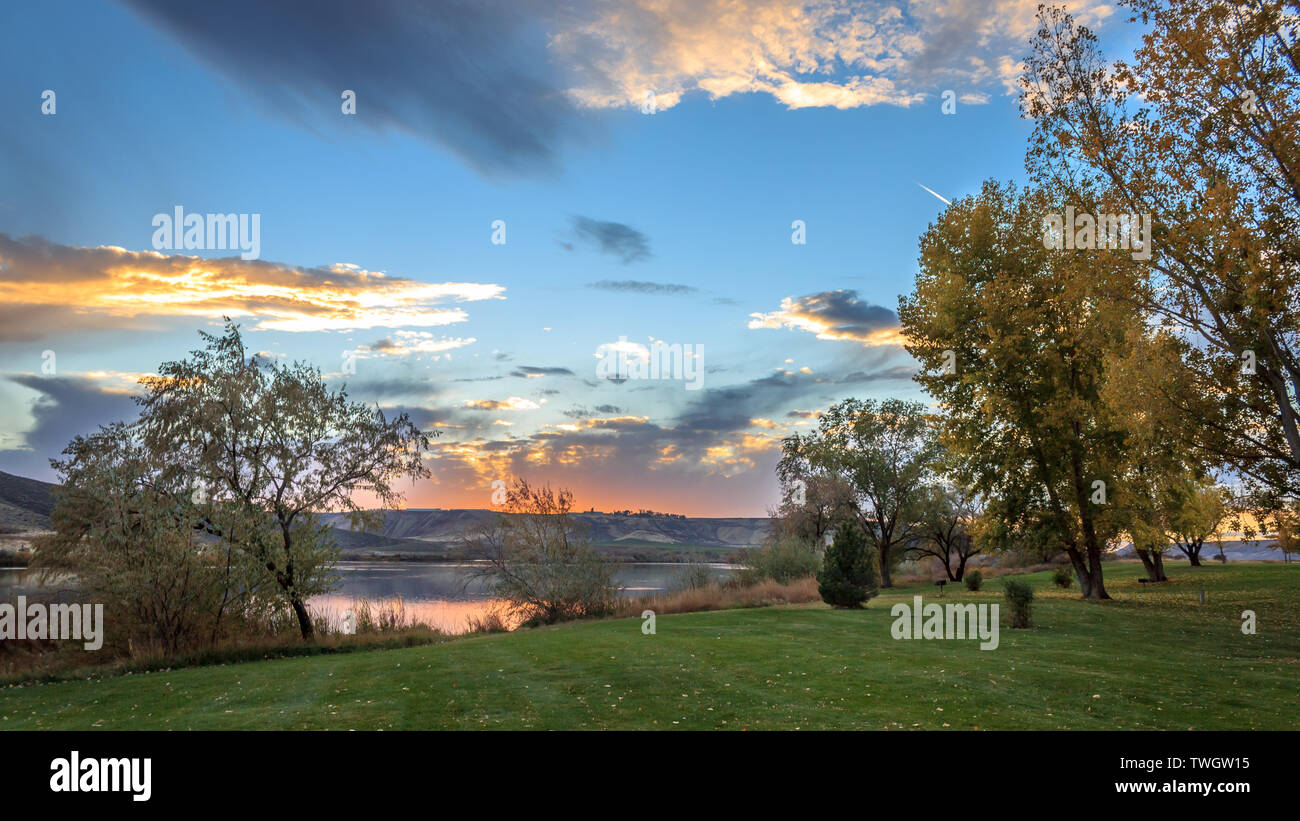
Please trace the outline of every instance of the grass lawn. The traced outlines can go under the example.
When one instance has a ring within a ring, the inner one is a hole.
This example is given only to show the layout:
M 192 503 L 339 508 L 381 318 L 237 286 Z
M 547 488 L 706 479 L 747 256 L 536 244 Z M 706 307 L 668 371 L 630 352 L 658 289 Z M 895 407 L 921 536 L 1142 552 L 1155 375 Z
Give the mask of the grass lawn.
M 656 635 L 642 635 L 640 619 L 580 623 L 405 649 L 307 657 L 0 689 L 0 729 L 424 729 L 428 728 L 593 729 L 907 729 L 1300 729 L 1300 566 L 1262 563 L 1170 568 L 1171 582 L 1152 591 L 1137 585 L 1141 565 L 1122 563 L 1105 567 L 1112 603 L 1085 604 L 1075 591 L 1053 592 L 1046 572 L 1028 576 L 1036 590 L 1033 630 L 1001 630 L 999 649 L 981 652 L 976 641 L 896 641 L 890 637 L 890 606 L 919 592 L 930 602 L 936 587 L 898 588 L 871 601 L 863 611 L 834 611 L 821 604 L 660 616 Z M 950 588 L 944 601 L 1001 601 L 1001 579 L 989 579 L 979 594 Z M 1257 613 L 1257 635 L 1242 635 L 1241 611 Z

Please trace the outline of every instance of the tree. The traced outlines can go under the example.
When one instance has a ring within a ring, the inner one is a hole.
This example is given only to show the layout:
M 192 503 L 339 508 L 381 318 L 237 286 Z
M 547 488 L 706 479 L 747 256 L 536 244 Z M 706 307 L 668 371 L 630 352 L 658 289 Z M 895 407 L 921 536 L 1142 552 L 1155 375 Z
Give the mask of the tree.
M 73 574 L 87 594 L 105 605 L 108 623 L 114 626 L 114 640 L 155 646 L 171 654 L 204 637 L 214 641 L 228 610 L 248 611 L 258 599 L 259 590 L 248 583 L 247 566 L 232 572 L 236 559 L 220 542 L 199 539 L 195 509 L 150 489 L 157 470 L 129 427 L 118 421 L 89 436 L 77 436 L 53 464 L 62 479 L 51 517 L 54 532 L 38 540 L 33 565 L 46 577 Z
M 142 379 L 141 416 L 134 426 L 140 444 L 161 467 L 151 479 L 151 490 L 173 501 L 193 505 L 199 530 L 221 540 L 255 563 L 295 616 L 304 640 L 315 632 L 305 600 L 332 587 L 336 549 L 316 514 L 331 511 L 348 512 L 354 525 L 373 525 L 380 513 L 362 508 L 358 499 L 375 499 L 381 507 L 397 507 L 402 498 L 393 485 L 400 477 L 423 478 L 430 474 L 423 461 L 430 439 L 403 413 L 391 420 L 379 409 L 348 400 L 346 389 L 330 390 L 317 369 L 301 362 L 282 366 L 248 353 L 237 325 L 227 319 L 222 336 L 200 332 L 206 344 L 183 360 L 163 363 L 157 376 Z
M 1124 430 L 1101 395 L 1108 368 L 1141 318 L 1131 305 L 1107 297 L 1107 290 L 1132 277 L 1128 254 L 1051 250 L 1044 241 L 1043 216 L 1061 212 L 1063 204 L 1044 189 L 1019 190 L 990 181 L 974 196 L 954 202 L 923 237 L 915 294 L 901 298 L 899 314 L 908 351 L 922 366 L 915 378 L 942 406 L 941 441 L 955 463 L 955 478 L 985 499 L 990 513 L 1002 520 L 1001 532 L 1021 542 L 1025 533 L 1067 552 L 1087 599 L 1107 599 L 1100 556 L 1119 529 L 1106 502 L 1124 455 Z
M 1162 502 L 1165 518 L 1174 543 L 1194 567 L 1201 567 L 1200 552 L 1206 540 L 1221 541 L 1223 524 L 1230 514 L 1229 502 L 1225 490 L 1209 479 L 1189 479 L 1166 488 Z
M 1205 539 L 1217 533 L 1227 514 L 1226 499 L 1210 475 L 1216 466 L 1205 450 L 1197 448 L 1178 428 L 1185 423 L 1178 410 L 1164 400 L 1159 391 L 1150 390 L 1154 373 L 1176 371 L 1180 366 L 1168 347 L 1166 334 L 1136 327 L 1130 331 L 1127 349 L 1112 364 L 1102 393 L 1126 431 L 1125 445 L 1128 453 L 1116 503 L 1125 516 L 1125 527 L 1152 581 L 1165 581 L 1163 554 L 1174 545 L 1186 555 L 1193 566 L 1200 566 L 1199 554 Z
M 968 560 L 982 551 L 972 535 L 972 527 L 980 513 L 976 499 L 965 489 L 958 485 L 935 484 L 929 487 L 921 507 L 921 523 L 915 544 L 909 550 L 914 555 L 936 558 L 942 563 L 949 581 L 962 582 Z
M 820 470 L 820 466 L 809 465 L 806 460 L 783 460 L 777 465 L 783 496 L 781 507 L 770 513 L 772 533 L 775 539 L 792 538 L 820 547 L 837 523 L 853 516 L 855 509 L 853 486 L 842 476 Z M 814 470 L 820 472 L 795 473 Z
M 491 524 L 469 539 L 470 551 L 485 564 L 471 574 L 473 578 L 485 580 L 493 594 L 505 600 L 512 614 L 523 624 L 551 624 L 561 621 L 607 614 L 615 609 L 618 588 L 613 579 L 614 564 L 598 555 L 586 539 L 585 529 L 572 515 L 573 494 L 567 490 L 554 491 L 549 485 L 536 488 L 520 477 L 507 490 L 504 509 Z
M 1227 3 L 1216 0 L 1127 0 L 1137 17 L 1149 27 L 1131 62 L 1106 66 L 1093 34 L 1059 9 L 1040 9 L 1040 25 L 1027 63 L 1021 107 L 1036 123 L 1026 163 L 1037 182 L 1071 192 L 1083 210 L 1111 208 L 1154 215 L 1155 240 L 1146 277 L 1111 292 L 1140 304 L 1160 327 L 1162 356 L 1151 362 L 1147 386 L 1182 417 L 1174 431 L 1206 456 L 1277 495 L 1300 493 L 1300 67 L 1295 49 L 1298 19 L 1294 0 Z
M 1292 555 L 1300 553 L 1300 504 L 1294 502 L 1278 512 L 1274 518 L 1275 540 L 1268 546 L 1272 549 L 1280 550 L 1283 556 L 1284 562 L 1290 563 Z
M 824 602 L 836 608 L 861 608 L 866 601 L 877 594 L 879 586 L 879 575 L 877 571 L 877 555 L 860 528 L 855 522 L 846 522 L 835 529 L 832 542 L 824 553 L 822 570 L 817 575 L 819 593 Z
M 878 555 L 883 587 L 891 587 L 890 566 L 919 527 L 917 507 L 939 451 L 929 426 L 924 404 L 894 399 L 878 401 L 847 399 L 833 406 L 820 417 L 818 430 L 805 435 L 794 434 L 782 441 L 783 456 L 778 465 L 779 476 L 811 475 L 834 476 L 851 490 L 851 502 L 846 509 L 849 522 L 855 520 Z

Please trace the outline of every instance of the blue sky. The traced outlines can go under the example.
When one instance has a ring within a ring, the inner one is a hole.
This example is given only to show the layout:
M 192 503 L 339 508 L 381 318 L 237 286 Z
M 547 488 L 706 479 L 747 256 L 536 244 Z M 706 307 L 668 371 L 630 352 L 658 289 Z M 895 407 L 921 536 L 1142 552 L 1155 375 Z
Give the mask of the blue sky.
M 897 296 L 912 289 L 918 236 L 944 206 L 920 184 L 950 199 L 974 192 L 985 178 L 1021 179 L 1028 128 L 1007 89 L 1036 5 L 1028 2 L 838 3 L 703 3 L 375 3 L 358 15 L 349 4 L 243 4 L 196 9 L 58 1 L 0 10 L 8 45 L 0 57 L 0 289 L 0 470 L 52 479 L 47 462 L 72 435 L 130 413 L 131 379 L 185 353 L 229 311 L 242 323 L 251 349 L 311 361 L 359 398 L 402 409 L 444 432 L 430 463 L 436 478 L 407 491 L 413 506 L 486 507 L 492 479 L 518 475 L 575 488 L 580 506 L 653 508 L 697 515 L 762 515 L 779 497 L 773 469 L 780 437 L 813 424 L 815 411 L 847 396 L 922 398 L 895 333 Z M 154 250 L 152 218 L 179 205 L 188 213 L 260 214 L 260 262 L 246 263 L 221 250 Z M 610 381 L 596 377 L 597 352 L 619 340 L 699 345 L 704 381 L 694 392 L 680 379 Z M 1115 34 L 1112 57 L 1126 39 L 1108 5 L 1077 0 L 1075 10 Z M 173 279 L 176 260 L 207 269 L 201 284 Z M 382 297 L 359 271 L 383 273 L 392 286 Z M 339 110 L 342 89 L 357 91 L 356 115 Z M 56 113 L 41 114 L 43 90 L 56 91 Z M 792 221 L 805 222 L 807 244 L 792 244 Z M 945 89 L 958 96 L 955 114 L 941 112 Z M 493 221 L 505 221 L 505 244 L 493 244 Z M 455 283 L 433 298 L 420 284 Z M 355 375 L 342 373 L 344 356 L 357 354 Z M 41 370 L 46 350 L 57 355 L 54 373 Z M 641 111 L 653 87 L 655 112 Z

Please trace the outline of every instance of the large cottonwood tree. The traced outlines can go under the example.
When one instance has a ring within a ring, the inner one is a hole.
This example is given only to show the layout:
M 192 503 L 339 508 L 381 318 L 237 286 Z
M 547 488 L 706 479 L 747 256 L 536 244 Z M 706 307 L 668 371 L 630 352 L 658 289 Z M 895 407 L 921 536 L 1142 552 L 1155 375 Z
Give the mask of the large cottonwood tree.
M 1048 192 L 986 182 L 978 194 L 953 203 L 923 236 L 915 293 L 899 300 L 906 350 L 922 365 L 916 379 L 941 405 L 940 438 L 954 466 L 954 477 L 987 501 L 986 515 L 1000 519 L 1001 537 L 1005 542 L 1045 541 L 1068 554 L 1087 598 L 1106 600 L 1101 555 L 1118 533 L 1118 521 L 1108 499 L 1124 456 L 1124 430 L 1102 395 L 1108 364 L 1121 352 L 1137 318 L 1131 304 L 1107 298 L 1107 291 L 1131 274 L 1132 259 L 1128 252 L 1050 249 L 1044 241 L 1043 219 L 1066 205 Z
M 1131 60 L 1107 65 L 1094 35 L 1060 9 L 1043 8 L 1024 77 L 1023 111 L 1036 122 L 1026 161 L 1035 181 L 1069 193 L 1083 209 L 1152 214 L 1155 230 L 1151 265 L 1144 280 L 1114 293 L 1141 303 L 1178 355 L 1151 363 L 1147 387 L 1180 415 L 1173 430 L 1209 460 L 1221 462 L 1276 497 L 1300 494 L 1300 169 L 1300 5 L 1293 0 L 1258 0 L 1246 3 L 1211 0 L 1125 0 L 1148 29 Z

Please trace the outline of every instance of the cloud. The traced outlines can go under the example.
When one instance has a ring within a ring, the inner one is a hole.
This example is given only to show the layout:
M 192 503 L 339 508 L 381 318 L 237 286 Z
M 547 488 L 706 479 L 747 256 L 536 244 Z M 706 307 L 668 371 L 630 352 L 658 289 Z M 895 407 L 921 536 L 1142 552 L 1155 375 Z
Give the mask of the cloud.
M 690 93 L 703 93 L 714 99 L 742 93 L 765 93 L 790 108 L 819 107 L 849 108 L 882 104 L 909 106 L 925 101 L 940 81 L 955 86 L 997 84 L 1006 61 L 1020 58 L 1035 27 L 1036 0 L 810 0 L 624 0 L 600 5 L 601 14 L 584 16 L 580 11 L 553 39 L 551 49 L 570 63 L 578 79 L 568 93 L 582 105 L 595 108 L 654 105 L 654 110 L 670 109 Z M 1065 4 L 1084 23 L 1094 27 L 1112 14 L 1106 0 L 1067 0 Z M 963 102 L 978 103 L 988 98 L 978 91 L 964 91 Z
M 859 300 L 855 291 L 843 289 L 783 299 L 779 310 L 767 313 L 752 313 L 748 327 L 752 329 L 787 328 L 815 333 L 820 340 L 852 340 L 871 346 L 901 344 L 900 325 L 897 315 L 890 309 Z
M 779 455 L 779 437 L 744 434 L 722 437 L 689 430 L 664 427 L 637 415 L 586 419 L 511 439 L 458 441 L 442 438 L 434 442 L 436 456 L 428 461 L 438 487 L 471 493 L 489 487 L 491 480 L 522 476 L 575 490 L 580 504 L 608 501 L 626 506 L 621 500 L 663 500 L 661 508 L 690 510 L 697 515 L 726 515 L 728 505 L 736 512 L 758 513 L 775 486 L 772 470 Z
M 553 19 L 552 4 L 527 0 L 368 0 L 363 5 L 350 0 L 272 3 L 261 0 L 229 0 L 223 3 L 174 3 L 167 0 L 126 0 L 126 4 L 176 39 L 194 55 L 235 80 L 274 111 L 310 129 L 333 120 L 410 134 L 446 147 L 481 172 L 489 175 L 531 173 L 553 167 L 562 144 L 581 138 L 581 118 L 547 52 L 545 21 Z M 356 91 L 356 116 L 341 114 L 341 95 L 344 89 Z
M 587 144 L 592 127 L 585 110 L 653 104 L 655 110 L 671 109 L 692 93 L 719 99 L 735 94 L 764 93 L 789 108 L 920 104 L 946 86 L 954 88 L 969 105 L 989 99 L 983 89 L 1009 83 L 1007 72 L 1017 64 L 1033 31 L 1038 0 L 502 0 L 371 0 L 361 7 L 351 0 L 280 3 L 240 0 L 217 4 L 122 0 L 199 59 L 234 80 L 272 111 L 311 131 L 342 130 L 354 123 L 379 131 L 399 131 L 447 148 L 481 173 L 493 176 L 528 174 L 554 169 L 565 146 Z M 1064 0 L 1065 7 L 1092 29 L 1113 15 L 1109 0 Z M 356 115 L 341 113 L 341 93 L 346 89 L 356 92 Z
M 608 280 L 588 284 L 588 288 L 618 292 L 660 295 L 680 295 L 698 292 L 695 287 L 681 284 L 659 283 L 645 281 L 629 280 L 616 281 Z
M 620 257 L 625 264 L 650 257 L 648 236 L 622 223 L 595 220 L 584 216 L 573 216 L 572 221 L 572 233 L 576 240 L 593 247 L 598 251 Z
M 426 375 L 406 374 L 398 374 L 359 378 L 351 375 L 346 380 L 346 388 L 351 398 L 363 398 L 369 401 L 399 397 L 429 399 L 437 393 L 436 385 L 430 382 Z
M 483 411 L 491 411 L 506 410 L 510 411 L 535 410 L 540 407 L 540 403 L 521 397 L 511 397 L 506 400 L 469 400 L 464 403 L 463 407 L 470 410 Z
M 350 264 L 310 267 L 239 258 L 209 259 L 105 246 L 93 248 L 59 245 L 37 237 L 14 239 L 0 232 L 0 341 L 42 338 L 58 331 L 122 328 L 140 329 L 140 317 L 256 317 L 252 329 L 296 332 L 412 326 L 425 327 L 460 323 L 468 318 L 463 309 L 442 304 L 500 298 L 505 288 L 494 284 L 462 282 L 425 283 L 365 270 Z
M 431 332 L 398 330 L 389 337 L 383 338 L 367 345 L 361 345 L 354 349 L 355 355 L 359 358 L 390 357 L 403 357 L 415 355 L 433 355 L 436 360 L 445 352 L 472 344 L 478 340 L 474 338 L 435 337 Z
M 34 420 L 33 426 L 22 435 L 22 442 L 18 447 L 0 451 L 0 470 L 37 478 L 53 478 L 48 458 L 60 454 L 75 436 L 92 433 L 101 425 L 113 421 L 134 419 L 138 414 L 138 409 L 129 392 L 118 388 L 106 388 L 90 377 L 48 377 L 20 374 L 7 377 L 9 382 L 37 392 L 39 396 L 31 403 L 30 413 Z
M 624 414 L 622 408 L 618 406 L 609 404 L 602 404 L 590 409 L 583 407 L 576 407 L 563 412 L 565 416 L 575 419 L 589 419 L 599 415 L 612 416 Z
M 524 378 L 538 378 L 546 376 L 572 376 L 575 374 L 570 369 L 562 367 L 546 367 L 522 366 L 511 372 L 512 376 Z

